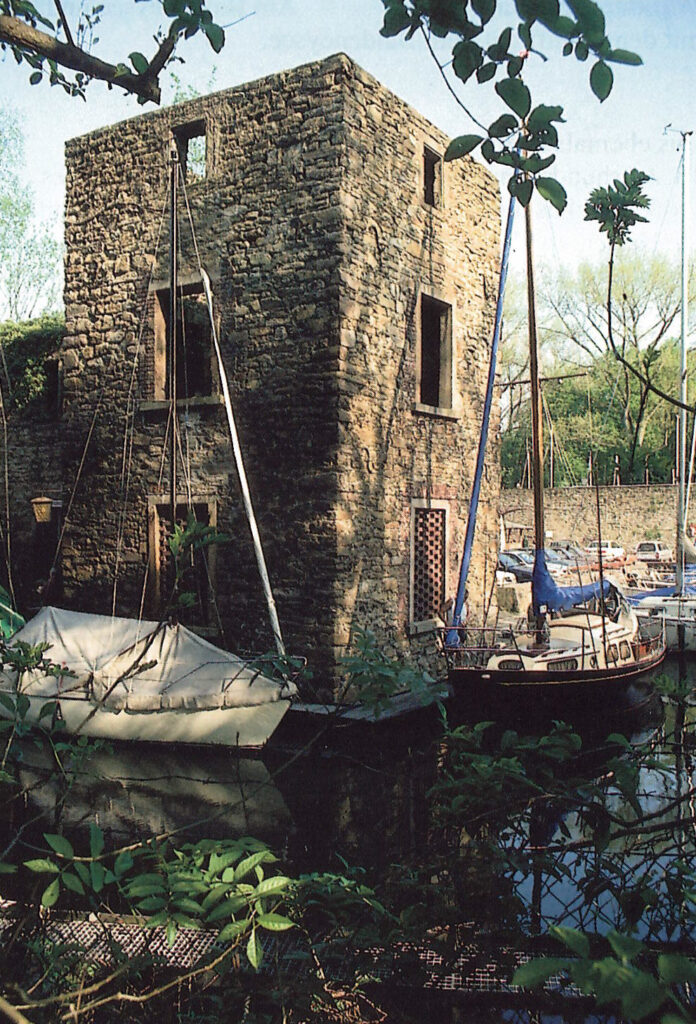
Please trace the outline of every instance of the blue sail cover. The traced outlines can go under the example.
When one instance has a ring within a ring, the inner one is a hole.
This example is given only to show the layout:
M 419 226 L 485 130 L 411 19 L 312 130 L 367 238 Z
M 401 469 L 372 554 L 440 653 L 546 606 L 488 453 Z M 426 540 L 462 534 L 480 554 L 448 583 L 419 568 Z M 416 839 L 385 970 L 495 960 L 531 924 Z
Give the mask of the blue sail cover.
M 532 579 L 532 605 L 534 614 L 539 615 L 542 606 L 546 612 L 561 611 L 584 604 L 600 596 L 600 582 L 583 585 L 561 587 L 555 581 L 549 572 L 546 562 L 546 554 L 544 550 L 536 550 Z M 605 596 L 610 592 L 611 584 L 606 578 L 603 582 Z
M 639 606 L 642 601 L 649 597 L 666 597 L 677 596 L 675 584 L 666 587 L 643 591 L 629 591 L 625 595 L 629 603 L 633 606 Z M 681 592 L 681 596 L 692 596 L 696 595 L 696 583 L 693 582 L 683 585 Z

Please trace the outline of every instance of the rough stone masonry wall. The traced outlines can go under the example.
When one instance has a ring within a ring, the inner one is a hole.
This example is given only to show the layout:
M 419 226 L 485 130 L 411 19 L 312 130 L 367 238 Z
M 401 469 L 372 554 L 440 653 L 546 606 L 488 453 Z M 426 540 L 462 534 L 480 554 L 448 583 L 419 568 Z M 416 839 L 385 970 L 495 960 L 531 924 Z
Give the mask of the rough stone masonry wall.
M 678 487 L 673 485 L 623 485 L 599 487 L 602 539 L 616 541 L 628 551 L 634 550 L 637 543 L 645 539 L 660 539 L 673 548 L 675 543 Z M 590 487 L 566 487 L 546 490 L 544 496 L 545 530 L 552 533 L 555 539 L 570 539 L 584 545 L 597 537 L 597 509 L 595 489 Z M 500 508 L 507 521 L 528 525 L 533 532 L 533 498 L 531 489 L 517 488 L 500 490 Z
M 108 612 L 116 561 L 121 579 L 119 611 L 137 614 L 147 557 L 148 496 L 167 501 L 166 410 L 142 402 L 152 399 L 152 287 L 166 282 L 168 145 L 172 129 L 204 119 L 209 161 L 205 179 L 187 190 L 203 264 L 211 277 L 226 368 L 274 591 L 289 649 L 307 655 L 321 682 L 337 683 L 337 662 L 354 624 L 368 626 L 400 648 L 407 647 L 410 501 L 413 496 L 445 497 L 451 506 L 448 582 L 454 586 L 483 399 L 482 390 L 495 294 L 498 197 L 489 175 L 469 161 L 448 170 L 448 206 L 433 219 L 418 200 L 418 150 L 426 137 L 443 152 L 446 139 L 342 55 L 141 117 L 69 142 L 66 212 L 66 338 L 63 355 L 67 462 L 66 479 L 72 479 L 93 421 L 94 429 L 63 548 L 68 598 L 76 605 Z M 183 440 L 190 466 L 193 498 L 215 502 L 218 526 L 233 539 L 217 553 L 219 607 L 227 643 L 236 647 L 271 646 L 254 557 L 241 508 L 222 408 L 214 400 L 189 407 Z M 458 379 L 467 383 L 456 422 L 414 416 L 414 300 L 419 281 L 434 281 L 456 294 Z M 194 281 L 198 272 L 182 201 L 183 278 Z M 484 503 L 482 534 L 489 539 L 498 475 L 491 468 Z M 132 424 L 129 477 L 121 475 L 125 423 Z M 483 580 L 483 560 L 479 553 L 473 570 L 477 589 Z M 491 445 L 490 466 L 498 465 L 496 447 Z
M 339 570 L 336 583 L 344 602 L 337 608 L 336 643 L 345 644 L 354 626 L 368 620 L 383 644 L 418 656 L 432 671 L 432 634 L 417 635 L 409 623 L 411 499 L 444 501 L 448 516 L 446 595 L 455 594 L 481 423 L 498 276 L 499 202 L 498 186 L 488 171 L 469 159 L 443 166 L 443 201 L 434 206 L 424 203 L 423 162 L 425 146 L 442 157 L 449 142 L 442 133 L 360 69 L 349 65 L 346 109 L 347 143 L 343 201 L 346 212 L 346 257 L 340 280 L 339 461 Z M 454 418 L 416 411 L 416 338 L 420 290 L 446 300 L 453 308 L 453 346 L 456 354 Z M 472 612 L 478 614 L 491 589 L 497 548 L 498 446 L 494 439 L 488 446 L 485 478 L 477 520 L 477 538 L 469 578 Z M 498 410 L 495 405 L 489 437 L 497 438 Z
M 119 514 L 125 514 L 121 574 L 132 577 L 119 608 L 136 614 L 147 546 L 147 495 L 168 495 L 168 470 L 163 470 L 166 412 L 136 405 L 128 505 L 120 506 L 120 463 L 127 397 L 139 338 L 141 354 L 153 347 L 148 282 L 167 280 L 167 219 L 158 250 L 156 241 L 166 206 L 169 137 L 171 129 L 203 118 L 207 126 L 208 169 L 205 179 L 187 189 L 204 268 L 210 273 L 220 324 L 220 335 L 253 496 L 280 615 L 290 647 L 308 653 L 326 646 L 330 631 L 327 593 L 336 546 L 330 514 L 336 441 L 334 336 L 337 330 L 337 238 L 340 221 L 337 150 L 343 140 L 341 66 L 329 60 L 139 118 L 68 143 L 65 387 L 66 418 L 72 440 L 72 462 L 76 464 L 98 398 L 102 404 L 63 554 L 71 601 L 105 611 L 108 607 L 116 555 Z M 242 514 L 223 407 L 204 403 L 190 406 L 184 435 L 194 497 L 217 501 L 218 526 L 234 539 L 217 553 L 219 609 L 230 644 L 269 648 L 271 641 L 248 529 Z M 181 202 L 183 278 L 197 277 L 185 205 Z M 148 380 L 136 377 L 142 398 L 152 398 Z

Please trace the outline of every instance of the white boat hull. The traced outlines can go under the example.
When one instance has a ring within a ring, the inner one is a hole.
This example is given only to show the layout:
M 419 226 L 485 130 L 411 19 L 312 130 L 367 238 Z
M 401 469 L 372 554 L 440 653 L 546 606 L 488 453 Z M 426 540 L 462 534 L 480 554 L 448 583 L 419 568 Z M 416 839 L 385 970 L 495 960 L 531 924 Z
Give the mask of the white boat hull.
M 655 596 L 644 599 L 635 609 L 639 620 L 648 621 L 658 619 L 664 622 L 667 650 L 677 650 L 696 651 L 696 598 L 689 596 L 680 598 L 672 596 Z
M 235 748 L 262 748 L 280 723 L 290 705 L 290 699 L 282 699 L 253 706 L 241 707 L 215 708 L 202 710 L 181 708 L 150 711 L 111 710 L 86 699 L 78 697 L 59 697 L 58 701 L 57 726 L 70 735 L 82 735 L 116 741 L 158 742 L 182 744 L 212 744 Z M 29 706 L 25 719 L 28 725 L 42 724 L 46 726 L 51 720 L 50 716 L 39 717 L 46 704 L 55 702 L 57 698 L 28 696 Z M 0 715 L 8 719 L 12 714 L 0 704 Z M 14 691 L 0 690 L 14 699 Z

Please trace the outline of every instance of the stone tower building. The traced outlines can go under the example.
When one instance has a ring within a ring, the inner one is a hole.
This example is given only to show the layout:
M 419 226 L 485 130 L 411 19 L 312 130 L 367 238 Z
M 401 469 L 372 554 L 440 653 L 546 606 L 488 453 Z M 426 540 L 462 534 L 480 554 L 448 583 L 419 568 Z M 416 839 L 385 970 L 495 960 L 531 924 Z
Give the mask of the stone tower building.
M 114 578 L 118 575 L 117 610 L 133 616 L 142 607 L 157 615 L 165 589 L 169 473 L 167 462 L 168 177 L 170 140 L 176 139 L 187 185 L 179 200 L 183 338 L 178 359 L 180 440 L 178 501 L 230 537 L 190 572 L 202 599 L 197 624 L 220 632 L 231 649 L 270 649 L 271 637 L 246 520 L 243 515 L 204 303 L 199 260 L 211 280 L 216 320 L 272 585 L 288 649 L 307 657 L 319 683 L 336 686 L 338 663 L 356 627 L 372 629 L 382 650 L 409 654 L 434 669 L 433 618 L 456 585 L 484 394 L 498 274 L 499 194 L 493 175 L 470 159 L 444 165 L 445 136 L 341 53 L 316 63 L 139 117 L 67 143 L 66 282 L 67 335 L 62 355 L 66 493 L 77 479 L 61 551 L 66 603 L 110 611 Z M 470 588 L 474 612 L 489 598 L 494 578 L 498 492 L 497 445 L 489 453 Z

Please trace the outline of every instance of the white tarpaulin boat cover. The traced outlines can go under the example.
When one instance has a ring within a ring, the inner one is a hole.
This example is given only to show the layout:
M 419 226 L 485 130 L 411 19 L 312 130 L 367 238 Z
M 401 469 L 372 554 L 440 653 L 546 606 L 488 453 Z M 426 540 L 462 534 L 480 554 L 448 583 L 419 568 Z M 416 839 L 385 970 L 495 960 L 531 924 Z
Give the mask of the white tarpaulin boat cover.
M 20 690 L 30 696 L 53 698 L 63 695 L 91 697 L 109 710 L 153 711 L 180 708 L 201 710 L 225 707 L 249 707 L 289 698 L 296 692 L 295 684 L 278 682 L 264 675 L 246 661 L 216 647 L 181 625 L 98 615 L 48 607 L 43 609 L 14 636 L 12 642 L 21 641 L 33 645 L 46 642 L 51 645 L 44 655 L 50 662 L 71 670 L 75 676 L 47 675 L 37 670 L 25 674 L 20 685 Z M 5 669 L 0 676 L 0 687 L 15 690 L 16 674 Z

